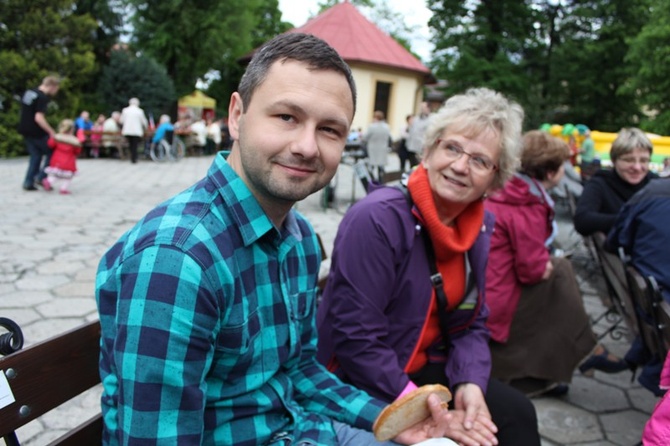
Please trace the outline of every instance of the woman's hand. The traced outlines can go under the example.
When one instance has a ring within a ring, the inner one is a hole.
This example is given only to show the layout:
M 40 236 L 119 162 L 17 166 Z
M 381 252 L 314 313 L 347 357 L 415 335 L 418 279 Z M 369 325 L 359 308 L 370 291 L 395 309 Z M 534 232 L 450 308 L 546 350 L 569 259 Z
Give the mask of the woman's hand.
M 478 415 L 470 429 L 465 428 L 466 411 L 461 410 L 450 410 L 451 417 L 449 429 L 445 436 L 457 442 L 461 445 L 470 446 L 494 446 L 498 444 L 495 434 L 497 430 L 491 420 L 482 414 Z
M 403 444 L 414 444 L 432 438 L 446 437 L 458 442 L 462 445 L 469 446 L 494 446 L 498 444 L 494 434 L 497 429 L 490 419 L 482 414 L 476 416 L 469 429 L 465 427 L 466 412 L 462 410 L 455 410 L 449 411 L 437 395 L 430 395 L 428 401 L 431 417 L 409 428 L 397 436 L 394 441 Z
M 548 280 L 553 272 L 553 265 L 551 259 L 547 261 L 547 262 L 545 270 L 542 276 L 542 280 Z
M 491 416 L 485 401 L 483 392 L 478 385 L 471 383 L 466 383 L 458 386 L 455 392 L 454 403 L 455 412 L 464 411 L 464 417 L 462 423 L 464 430 L 469 432 L 474 431 L 488 440 L 486 444 L 497 445 L 497 440 L 495 436 L 497 428 L 491 419 Z

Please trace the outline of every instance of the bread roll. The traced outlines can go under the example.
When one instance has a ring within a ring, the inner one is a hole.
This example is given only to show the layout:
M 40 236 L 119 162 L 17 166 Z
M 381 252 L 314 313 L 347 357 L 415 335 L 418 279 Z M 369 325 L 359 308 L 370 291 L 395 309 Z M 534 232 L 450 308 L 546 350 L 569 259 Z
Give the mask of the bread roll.
M 400 433 L 417 423 L 422 421 L 431 416 L 430 410 L 427 399 L 432 392 L 442 399 L 444 407 L 453 397 L 450 392 L 444 385 L 435 384 L 437 385 L 426 385 L 418 388 L 390 404 L 380 413 L 373 426 L 373 431 L 377 440 L 382 441 L 387 441 L 394 438 Z

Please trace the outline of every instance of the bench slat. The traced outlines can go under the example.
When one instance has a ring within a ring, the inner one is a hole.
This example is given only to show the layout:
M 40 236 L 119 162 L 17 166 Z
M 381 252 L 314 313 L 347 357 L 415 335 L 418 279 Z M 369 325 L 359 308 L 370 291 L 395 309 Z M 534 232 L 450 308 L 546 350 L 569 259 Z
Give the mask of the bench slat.
M 52 442 L 46 446 L 72 446 L 95 445 L 102 445 L 102 439 L 103 423 L 101 414 L 97 414 L 83 424 Z
M 0 359 L 0 370 L 6 373 L 11 368 L 16 375 L 7 377 L 16 401 L 8 406 L 0 410 L 0 437 L 4 436 L 101 382 L 98 367 L 99 358 L 100 326 L 98 321 L 94 321 L 58 336 L 39 343 Z M 20 408 L 27 406 L 29 413 L 22 415 Z

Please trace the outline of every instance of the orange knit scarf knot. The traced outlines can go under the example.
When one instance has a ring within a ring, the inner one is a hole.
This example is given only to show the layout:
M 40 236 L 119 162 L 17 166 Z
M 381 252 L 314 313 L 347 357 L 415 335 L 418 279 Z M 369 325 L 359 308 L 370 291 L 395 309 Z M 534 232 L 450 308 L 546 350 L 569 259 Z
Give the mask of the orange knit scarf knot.
M 433 245 L 438 271 L 443 275 L 449 310 L 455 308 L 462 299 L 465 287 L 465 276 L 464 255 L 473 245 L 482 229 L 484 213 L 484 206 L 482 201 L 478 200 L 470 204 L 455 220 L 453 226 L 448 226 L 443 223 L 438 215 L 427 172 L 423 166 L 419 165 L 411 175 L 408 182 L 408 188 L 413 201 L 420 214 L 420 218 L 428 232 Z

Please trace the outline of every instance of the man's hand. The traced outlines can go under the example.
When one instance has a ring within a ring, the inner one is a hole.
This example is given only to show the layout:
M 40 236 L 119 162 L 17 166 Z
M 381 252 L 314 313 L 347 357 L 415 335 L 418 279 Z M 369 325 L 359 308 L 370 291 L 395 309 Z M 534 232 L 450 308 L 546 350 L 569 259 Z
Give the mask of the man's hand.
M 438 396 L 431 394 L 428 398 L 428 403 L 431 413 L 431 417 L 409 428 L 397 436 L 394 441 L 403 444 L 414 444 L 432 438 L 447 437 L 467 446 L 487 445 L 491 446 L 498 445 L 494 433 L 497 429 L 490 420 L 490 415 L 488 418 L 482 415 L 475 417 L 470 428 L 465 427 L 466 412 L 462 410 L 450 411 Z
M 37 124 L 51 137 L 55 136 L 55 132 L 46 119 L 44 113 L 40 112 L 36 112 L 35 115 L 34 119 Z

